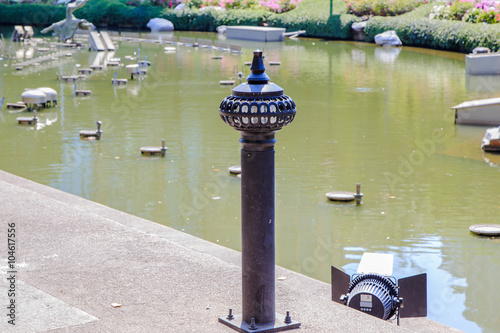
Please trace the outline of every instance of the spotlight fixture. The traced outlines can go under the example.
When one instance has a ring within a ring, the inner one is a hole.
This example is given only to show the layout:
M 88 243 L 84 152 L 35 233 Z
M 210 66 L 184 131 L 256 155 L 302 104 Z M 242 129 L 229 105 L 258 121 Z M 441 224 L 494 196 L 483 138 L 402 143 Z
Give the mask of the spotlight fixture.
M 396 318 L 398 326 L 400 317 L 427 317 L 427 286 L 426 273 L 399 279 L 392 276 L 393 266 L 393 255 L 389 254 L 369 253 L 364 253 L 356 273 L 351 276 L 332 266 L 331 270 L 332 292 L 332 300 L 384 320 Z

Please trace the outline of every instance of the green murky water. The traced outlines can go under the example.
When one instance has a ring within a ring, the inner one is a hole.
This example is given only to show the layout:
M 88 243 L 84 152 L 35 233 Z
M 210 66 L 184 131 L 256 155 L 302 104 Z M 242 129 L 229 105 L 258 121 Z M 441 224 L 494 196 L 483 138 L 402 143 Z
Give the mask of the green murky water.
M 231 248 L 240 250 L 240 180 L 228 175 L 227 168 L 239 163 L 239 134 L 223 123 L 218 116 L 218 105 L 232 90 L 218 83 L 248 69 L 243 63 L 251 60 L 254 48 L 261 47 L 269 61 L 282 61 L 282 66 L 267 66 L 267 73 L 297 104 L 298 112 L 295 121 L 277 134 L 276 154 L 277 264 L 330 283 L 330 264 L 353 274 L 364 251 L 395 254 L 394 275 L 401 277 L 427 272 L 428 276 L 428 318 L 470 332 L 495 332 L 500 325 L 494 306 L 500 294 L 496 279 L 500 274 L 499 240 L 472 236 L 467 228 L 474 223 L 498 223 L 500 157 L 481 153 L 480 143 L 485 127 L 454 126 L 452 106 L 467 100 L 499 96 L 500 82 L 496 77 L 466 77 L 464 69 L 464 55 L 413 48 L 386 49 L 364 44 L 300 39 L 278 43 L 230 42 L 244 46 L 241 55 L 181 46 L 173 53 L 164 53 L 164 45 L 122 41 L 114 55 L 128 64 L 138 47 L 152 64 L 144 80 L 134 80 L 123 86 L 113 86 L 111 82 L 115 71 L 119 78 L 128 78 L 125 68 L 107 67 L 78 82 L 78 89 L 92 90 L 90 97 L 73 97 L 73 84 L 56 80 L 57 76 L 75 74 L 95 61 L 98 53 L 79 50 L 69 57 L 16 71 L 11 64 L 45 54 L 37 50 L 48 45 L 25 47 L 7 42 L 1 46 L 0 93 L 10 103 L 18 101 L 24 88 L 51 87 L 58 91 L 59 106 L 40 111 L 38 126 L 19 126 L 15 118 L 22 115 L 3 108 L 0 112 L 0 169 L 171 227 Z M 354 191 L 356 182 L 362 183 L 363 205 L 330 203 L 324 193 L 334 190 Z M 140 156 L 140 146 L 160 145 L 164 137 L 169 148 L 165 158 Z M 83 129 L 93 129 L 97 120 L 103 121 L 101 141 L 82 141 L 77 133 Z M 217 39 L 218 35 L 175 32 L 177 36 Z M 223 55 L 219 61 L 211 58 L 215 55 Z

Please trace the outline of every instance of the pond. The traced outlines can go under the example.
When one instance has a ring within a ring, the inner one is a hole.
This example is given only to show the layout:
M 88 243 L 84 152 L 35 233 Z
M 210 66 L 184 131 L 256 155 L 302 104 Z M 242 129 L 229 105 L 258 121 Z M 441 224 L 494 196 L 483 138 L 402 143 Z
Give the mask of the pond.
M 238 79 L 238 72 L 250 73 L 244 62 L 251 61 L 253 49 L 262 48 L 267 61 L 281 61 L 281 66 L 267 66 L 266 72 L 297 104 L 297 115 L 293 123 L 276 134 L 276 264 L 329 283 L 331 264 L 353 275 L 364 251 L 394 254 L 394 274 L 397 278 L 424 273 L 428 274 L 428 317 L 467 332 L 496 331 L 500 325 L 495 305 L 500 296 L 496 277 L 500 275 L 499 239 L 473 236 L 467 228 L 475 223 L 499 223 L 500 205 L 497 198 L 500 173 L 500 157 L 481 152 L 480 143 L 486 127 L 456 126 L 451 107 L 467 100 L 495 97 L 500 93 L 500 81 L 495 77 L 468 77 L 465 73 L 465 54 L 404 47 L 400 49 L 382 48 L 371 44 L 304 39 L 288 40 L 281 43 L 229 42 L 243 47 L 240 54 L 177 45 L 175 52 L 164 52 L 165 45 L 133 41 L 120 41 L 113 57 L 120 57 L 124 64 L 136 62 L 125 58 L 139 51 L 152 64 L 144 78 L 131 80 L 123 67 L 106 67 L 77 82 L 77 89 L 91 90 L 91 96 L 73 97 L 74 85 L 56 79 L 62 75 L 71 75 L 94 62 L 98 54 L 84 48 L 67 57 L 16 71 L 11 64 L 45 54 L 38 50 L 49 45 L 24 46 L 6 41 L 0 50 L 0 94 L 8 103 L 16 103 L 25 88 L 50 87 L 58 91 L 58 106 L 40 111 L 38 126 L 19 126 L 15 117 L 28 114 L 12 112 L 3 107 L 0 112 L 0 169 L 156 222 L 240 251 L 240 180 L 228 174 L 228 167 L 239 164 L 239 133 L 223 123 L 218 115 L 218 107 L 223 98 L 231 94 L 231 87 L 218 85 L 220 80 Z M 355 191 L 355 183 L 362 183 L 363 205 L 330 203 L 324 195 L 330 191 Z M 168 150 L 165 157 L 147 157 L 140 154 L 140 147 L 160 144 L 166 139 Z M 78 133 L 83 129 L 94 129 L 97 120 L 102 121 L 103 137 L 97 141 L 80 140 Z M 218 40 L 217 34 L 176 32 L 174 36 Z M 113 86 L 112 79 L 116 71 L 118 78 L 129 78 L 128 85 Z M 56 52 L 72 50 L 57 48 Z

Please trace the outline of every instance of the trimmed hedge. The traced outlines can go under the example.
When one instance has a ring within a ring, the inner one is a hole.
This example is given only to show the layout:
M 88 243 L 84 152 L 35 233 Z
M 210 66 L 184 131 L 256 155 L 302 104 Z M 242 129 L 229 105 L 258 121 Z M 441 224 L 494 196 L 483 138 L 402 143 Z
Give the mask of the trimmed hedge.
M 428 16 L 432 8 L 432 4 L 428 4 L 418 8 L 414 11 L 397 17 L 374 17 L 369 20 L 365 29 L 366 40 L 373 43 L 375 35 L 390 30 L 395 30 L 404 45 L 424 47 L 453 51 L 464 52 L 471 52 L 475 47 L 482 46 L 487 47 L 495 52 L 500 50 L 500 26 L 492 24 L 488 25 L 467 23 L 459 21 L 439 20 L 429 19 Z
M 90 22 L 98 26 L 107 25 L 115 27 L 123 26 L 132 27 L 139 29 L 145 29 L 147 24 L 151 18 L 158 17 L 161 13 L 162 9 L 154 6 L 142 5 L 136 7 L 132 6 L 127 6 L 124 1 L 114 0 L 93 0 L 88 2 L 85 6 L 75 12 L 76 17 L 85 19 Z
M 338 0 L 334 1 L 333 12 L 334 15 L 330 16 L 330 6 L 328 1 L 322 0 L 305 0 L 298 4 L 297 8 L 286 13 L 278 14 L 263 10 L 233 10 L 225 11 L 188 9 L 182 11 L 170 10 L 164 10 L 160 17 L 164 18 L 172 22 L 177 30 L 211 31 L 215 31 L 216 27 L 222 25 L 244 25 L 257 26 L 266 23 L 270 26 L 275 27 L 284 27 L 288 31 L 306 30 L 306 36 L 327 38 L 332 39 L 350 39 L 352 36 L 350 26 L 355 22 L 360 20 L 356 16 L 347 14 L 347 8 L 342 0 Z
M 74 12 L 76 17 L 84 19 L 97 25 L 122 26 L 132 27 L 140 29 L 145 29 L 147 24 L 150 19 L 161 15 L 162 9 L 158 7 L 143 5 L 135 7 L 127 6 L 122 2 L 118 0 L 91 0 L 83 7 Z M 36 4 L 32 4 L 10 5 L 0 4 L 0 24 L 7 24 L 14 25 L 19 24 L 37 26 L 48 26 L 51 24 L 64 19 L 66 15 L 66 11 L 65 6 L 56 6 Z
M 359 21 L 360 19 L 353 15 L 347 14 L 347 8 L 343 0 L 339 1 L 334 1 L 332 11 L 332 16 L 330 16 L 330 6 L 328 1 L 320 0 L 306 0 L 300 2 L 295 10 L 281 14 L 275 14 L 268 18 L 267 22 L 270 26 L 279 27 L 284 27 L 289 31 L 306 30 L 306 36 L 333 39 L 352 39 L 352 34 L 351 27 L 352 23 Z
M 348 14 L 344 0 L 333 0 L 333 13 L 331 17 L 329 0 L 303 0 L 296 9 L 282 14 L 276 14 L 263 10 L 231 10 L 225 11 L 188 9 L 180 11 L 145 5 L 134 7 L 125 5 L 125 0 L 91 0 L 82 8 L 75 12 L 76 17 L 85 19 L 97 26 L 130 27 L 137 29 L 144 29 L 151 18 L 160 17 L 170 20 L 177 30 L 206 31 L 214 32 L 218 25 L 249 25 L 254 26 L 266 24 L 276 27 L 284 27 L 289 31 L 306 30 L 306 36 L 323 38 L 348 40 L 352 38 L 351 27 L 352 23 L 359 21 L 358 17 Z M 395 30 L 404 45 L 463 52 L 469 52 L 479 46 L 487 47 L 494 51 L 500 51 L 500 26 L 495 24 L 485 25 L 443 20 L 428 19 L 433 3 L 421 6 L 409 13 L 394 17 L 372 17 L 367 23 L 365 30 L 366 41 L 373 42 L 376 34 L 389 30 Z M 65 18 L 65 7 L 35 4 L 9 5 L 0 4 L 0 24 L 46 26 Z
M 35 4 L 25 5 L 10 5 L 0 4 L 0 23 L 7 25 L 23 25 L 44 26 L 48 26 L 55 22 L 59 21 L 65 18 L 65 7 L 59 7 Z
M 182 11 L 176 10 L 164 10 L 160 17 L 168 20 L 172 22 L 176 30 L 195 31 L 205 31 L 214 32 L 219 25 L 246 25 L 255 26 L 262 25 L 272 13 L 262 10 L 232 10 L 228 11 L 206 10 L 202 11 L 197 9 L 187 9 Z

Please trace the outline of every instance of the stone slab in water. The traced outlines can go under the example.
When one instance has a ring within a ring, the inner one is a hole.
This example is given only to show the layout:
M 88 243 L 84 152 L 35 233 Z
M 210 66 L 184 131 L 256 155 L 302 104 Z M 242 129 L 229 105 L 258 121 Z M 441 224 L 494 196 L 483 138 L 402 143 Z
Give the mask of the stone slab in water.
M 6 105 L 7 109 L 21 109 L 26 108 L 26 104 L 22 103 L 24 104 L 16 103 L 7 103 Z
M 15 120 L 17 120 L 19 124 L 32 124 L 37 122 L 37 119 L 35 119 L 32 117 L 19 117 Z
M 336 201 L 351 201 L 355 200 L 355 196 L 354 198 L 355 193 L 351 192 L 337 191 L 332 191 L 334 192 L 330 192 L 326 193 L 326 195 L 329 200 Z
M 136 74 L 140 72 L 140 69 L 138 64 L 130 64 L 125 66 L 126 68 L 127 73 L 132 74 Z
M 270 42 L 274 42 L 283 41 L 284 39 L 285 28 L 264 27 L 246 26 L 226 26 L 226 37 L 230 39 L 249 40 L 253 41 Z
M 86 96 L 91 94 L 91 91 L 89 90 L 76 90 L 75 92 L 76 96 Z
M 93 70 L 90 68 L 81 68 L 83 69 L 79 69 L 78 72 L 82 74 L 88 74 L 92 73 Z
M 162 147 L 156 146 L 148 146 L 146 147 L 142 147 L 141 150 L 141 154 L 148 155 L 161 155 L 162 153 Z M 166 151 L 166 148 L 165 149 Z
M 498 224 L 477 224 L 470 226 L 469 229 L 472 233 L 483 236 L 500 236 L 500 225 Z
M 73 82 L 78 80 L 81 77 L 77 76 L 61 76 L 61 80 L 64 81 L 68 82 L 69 81 L 73 81 Z
M 84 137 L 95 136 L 97 135 L 97 131 L 95 130 L 83 130 L 79 132 L 80 136 Z
M 230 167 L 229 166 L 228 171 L 232 174 L 241 174 L 241 166 L 239 165 L 235 165 Z
M 128 80 L 126 79 L 111 79 L 111 82 L 114 83 L 119 84 L 117 85 L 127 84 Z

